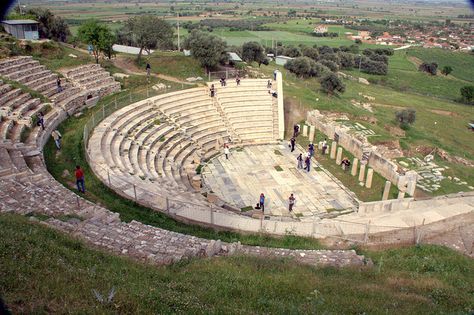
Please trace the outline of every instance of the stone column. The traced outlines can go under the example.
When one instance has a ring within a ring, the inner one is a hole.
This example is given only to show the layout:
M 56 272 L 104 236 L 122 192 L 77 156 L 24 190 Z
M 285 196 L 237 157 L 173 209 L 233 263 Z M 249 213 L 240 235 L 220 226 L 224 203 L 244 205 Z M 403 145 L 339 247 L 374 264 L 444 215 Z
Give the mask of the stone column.
M 339 165 L 340 165 L 342 160 L 342 154 L 343 150 L 342 147 L 340 147 L 337 149 L 336 164 Z
M 354 158 L 353 161 L 352 165 L 351 174 L 352 176 L 356 176 L 357 174 L 357 169 L 359 160 L 356 158 Z
M 310 128 L 309 131 L 309 140 L 310 142 L 314 142 L 315 132 L 315 126 L 310 125 L 312 126 L 308 127 Z
M 383 193 L 382 200 L 388 200 L 391 186 L 391 182 L 390 181 L 386 181 Z
M 330 159 L 335 159 L 336 156 L 337 142 L 333 141 L 331 146 L 330 155 Z
M 405 197 L 405 191 L 401 190 L 399 190 L 397 199 L 404 199 Z
M 303 128 L 302 135 L 306 137 L 308 136 L 308 127 L 307 125 L 303 125 Z
M 364 182 L 365 174 L 366 164 L 361 164 L 360 166 L 359 179 L 358 177 L 359 182 Z
M 365 186 L 367 188 L 371 188 L 373 175 L 374 172 L 372 168 L 369 168 L 367 174 L 367 176 Z

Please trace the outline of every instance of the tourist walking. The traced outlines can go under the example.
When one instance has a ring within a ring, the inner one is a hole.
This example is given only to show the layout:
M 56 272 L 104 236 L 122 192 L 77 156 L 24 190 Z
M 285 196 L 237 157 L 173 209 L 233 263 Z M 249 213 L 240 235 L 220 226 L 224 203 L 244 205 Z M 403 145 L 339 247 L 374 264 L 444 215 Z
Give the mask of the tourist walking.
M 305 168 L 303 168 L 309 172 L 310 172 L 311 157 L 308 154 L 308 156 L 306 156 L 305 161 Z
M 149 80 L 151 72 L 151 66 L 147 61 L 146 68 L 147 80 Z
M 326 137 L 322 143 L 322 155 L 325 155 L 328 147 L 327 144 Z
M 341 165 L 343 170 L 346 171 L 348 170 L 351 164 L 351 163 L 347 157 L 344 157 L 342 161 L 341 160 Z
M 241 79 L 240 78 L 237 74 L 236 81 L 236 85 L 239 86 L 240 84 Z
M 210 96 L 213 97 L 215 96 L 215 89 L 214 84 L 212 84 L 210 90 Z
M 54 140 L 56 146 L 59 151 L 61 148 L 61 142 L 62 136 L 60 132 L 56 129 L 52 132 L 52 134 L 51 135 Z
M 267 89 L 271 89 L 272 88 L 272 84 L 271 80 L 268 80 L 267 85 Z
M 303 157 L 301 152 L 297 158 L 298 164 L 297 168 L 299 169 L 303 169 Z
M 300 125 L 296 124 L 294 126 L 294 132 L 293 137 L 297 138 L 296 137 L 298 136 L 299 132 L 299 126 Z
M 314 155 L 314 145 L 311 141 L 310 144 L 308 146 L 308 151 L 311 157 Z
M 77 189 L 79 190 L 79 192 L 85 193 L 85 186 L 84 175 L 83 171 L 79 165 L 77 165 L 76 168 L 75 173 Z
M 221 87 L 225 87 L 226 85 L 226 81 L 225 77 L 221 77 L 220 81 L 221 85 Z
M 225 145 L 224 148 L 224 153 L 227 160 L 229 159 L 230 151 L 227 145 Z
M 263 213 L 264 211 L 265 197 L 263 193 L 261 193 L 260 196 L 259 203 L 260 207 L 262 210 Z
M 290 140 L 291 153 L 292 152 L 293 152 L 295 148 L 295 145 L 296 141 L 294 137 L 293 136 Z
M 60 93 L 63 89 L 61 85 L 61 80 L 58 76 L 56 83 L 57 83 L 57 93 Z
M 41 126 L 43 130 L 45 130 L 44 121 L 44 116 L 43 112 L 40 111 L 37 115 L 37 126 Z
M 295 203 L 295 199 L 296 200 L 292 192 L 289 198 L 289 212 L 292 212 L 293 211 L 293 207 Z

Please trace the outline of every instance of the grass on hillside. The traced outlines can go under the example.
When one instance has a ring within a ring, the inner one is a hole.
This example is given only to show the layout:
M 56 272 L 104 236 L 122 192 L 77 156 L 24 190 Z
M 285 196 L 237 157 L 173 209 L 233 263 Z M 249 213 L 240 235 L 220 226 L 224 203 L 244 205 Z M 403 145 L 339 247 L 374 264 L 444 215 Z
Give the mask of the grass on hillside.
M 474 82 L 474 55 L 464 52 L 454 52 L 449 50 L 432 48 L 434 49 L 412 48 L 407 51 L 408 56 L 412 56 L 420 59 L 426 62 L 436 62 L 438 65 L 438 70 L 440 70 L 445 66 L 450 66 L 453 68 L 453 72 L 450 75 L 462 80 Z
M 146 60 L 151 64 L 152 73 L 162 74 L 181 79 L 185 79 L 191 77 L 197 77 L 199 76 L 206 80 L 206 76 L 205 72 L 197 60 L 178 52 L 168 52 L 156 51 L 150 56 L 145 56 L 143 57 L 141 66 L 145 72 Z
M 358 77 L 363 77 L 368 79 L 372 82 L 377 82 L 381 85 L 387 86 L 399 92 L 410 92 L 437 98 L 455 101 L 460 98 L 460 88 L 471 83 L 452 76 L 445 76 L 441 74 L 442 67 L 439 67 L 438 75 L 434 76 L 423 72 L 418 71 L 417 65 L 408 59 L 413 51 L 419 52 L 421 49 L 407 49 L 409 50 L 396 51 L 394 56 L 390 57 L 388 74 L 385 76 L 372 75 L 361 72 L 354 70 L 343 71 Z M 466 54 L 451 52 L 451 59 L 453 63 L 460 62 L 464 56 L 474 58 Z M 471 76 L 474 76 L 474 62 L 472 67 L 459 73 L 471 73 Z M 423 49 L 422 55 L 427 51 L 429 52 L 432 49 Z
M 298 264 L 288 259 L 255 258 L 239 256 L 195 259 L 161 267 L 146 265 L 89 248 L 82 242 L 19 216 L 2 214 L 0 218 L 2 237 L 0 244 L 0 295 L 13 313 L 65 313 L 130 314 L 147 313 L 166 314 L 177 313 L 200 314 L 440 314 L 468 314 L 474 310 L 474 261 L 454 251 L 438 246 L 421 246 L 377 252 L 365 252 L 375 263 L 374 268 L 319 268 Z M 106 298 L 113 287 L 115 293 L 110 303 L 102 303 L 97 300 L 94 290 Z
M 75 187 L 72 176 L 66 179 L 62 175 L 65 169 L 73 174 L 74 166 L 80 164 L 83 168 L 85 175 L 87 192 L 85 198 L 102 205 L 112 211 L 119 213 L 121 220 L 128 222 L 135 220 L 143 223 L 173 231 L 210 239 L 221 239 L 222 241 L 233 242 L 239 241 L 243 244 L 290 248 L 313 249 L 321 248 L 318 240 L 290 235 L 282 237 L 272 237 L 266 234 L 253 235 L 249 234 L 243 235 L 232 232 L 222 232 L 207 228 L 200 227 L 196 225 L 189 225 L 181 223 L 159 212 L 141 206 L 130 200 L 120 197 L 95 177 L 85 159 L 82 140 L 84 124 L 90 119 L 93 113 L 102 110 L 102 105 L 111 102 L 115 96 L 110 96 L 101 100 L 94 108 L 87 110 L 79 117 L 70 117 L 58 127 L 63 137 L 61 151 L 57 154 L 54 142 L 50 139 L 44 149 L 45 161 L 49 172 L 60 182 L 75 192 Z M 132 89 L 146 85 L 144 76 L 132 76 L 127 80 L 128 88 Z M 142 94 L 139 98 L 134 98 L 132 102 L 146 98 L 146 94 Z M 161 80 L 176 89 L 177 85 Z M 119 95 L 119 105 L 121 95 L 126 95 L 130 92 L 123 92 Z M 132 103 L 126 98 L 122 101 L 126 104 Z M 156 78 L 152 78 L 154 83 L 158 82 Z

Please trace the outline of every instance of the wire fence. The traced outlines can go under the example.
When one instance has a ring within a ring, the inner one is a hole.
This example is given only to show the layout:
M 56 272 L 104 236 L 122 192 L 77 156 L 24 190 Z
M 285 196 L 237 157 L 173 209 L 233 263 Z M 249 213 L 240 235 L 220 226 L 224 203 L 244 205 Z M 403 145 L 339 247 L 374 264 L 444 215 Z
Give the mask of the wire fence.
M 208 226 L 240 231 L 286 235 L 294 235 L 312 237 L 329 237 L 359 243 L 369 243 L 375 241 L 420 243 L 424 233 L 424 222 L 412 227 L 374 225 L 369 222 L 365 223 L 351 222 L 337 219 L 305 218 L 273 217 L 263 215 L 258 219 L 225 209 L 208 202 L 198 194 L 188 193 L 180 193 L 164 187 L 175 180 L 164 177 L 143 179 L 138 176 L 124 176 L 107 166 L 103 166 L 93 162 L 88 145 L 93 130 L 107 117 L 116 111 L 128 105 L 170 92 L 182 90 L 182 88 L 156 90 L 146 87 L 146 88 L 117 96 L 108 103 L 100 105 L 99 109 L 95 111 L 84 126 L 83 133 L 83 140 L 86 160 L 97 177 L 110 188 L 123 197 L 133 200 L 139 204 L 164 213 L 181 221 Z M 180 176 L 182 166 L 170 160 L 171 172 Z M 193 195 L 198 195 L 194 202 L 190 200 Z M 103 128 L 113 128 L 113 126 L 103 126 Z

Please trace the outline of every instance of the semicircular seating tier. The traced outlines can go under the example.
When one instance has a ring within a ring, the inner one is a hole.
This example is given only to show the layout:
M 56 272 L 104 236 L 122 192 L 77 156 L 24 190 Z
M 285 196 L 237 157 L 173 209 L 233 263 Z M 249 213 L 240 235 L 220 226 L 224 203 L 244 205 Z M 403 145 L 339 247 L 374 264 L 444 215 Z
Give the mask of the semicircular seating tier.
M 89 141 L 88 149 L 92 166 L 95 172 L 103 181 L 132 199 L 137 198 L 148 204 L 158 203 L 156 196 L 167 197 L 172 207 L 180 207 L 180 202 L 191 202 L 205 207 L 209 205 L 204 197 L 193 189 L 190 182 L 202 160 L 206 160 L 220 153 L 224 143 L 238 142 L 240 144 L 270 143 L 275 141 L 277 136 L 274 129 L 273 101 L 266 88 L 267 80 L 243 80 L 241 86 L 230 86 L 217 88 L 217 97 L 210 97 L 208 89 L 203 87 L 184 90 L 161 95 L 124 107 L 106 118 L 96 127 Z M 164 209 L 166 205 L 162 204 L 159 208 Z

